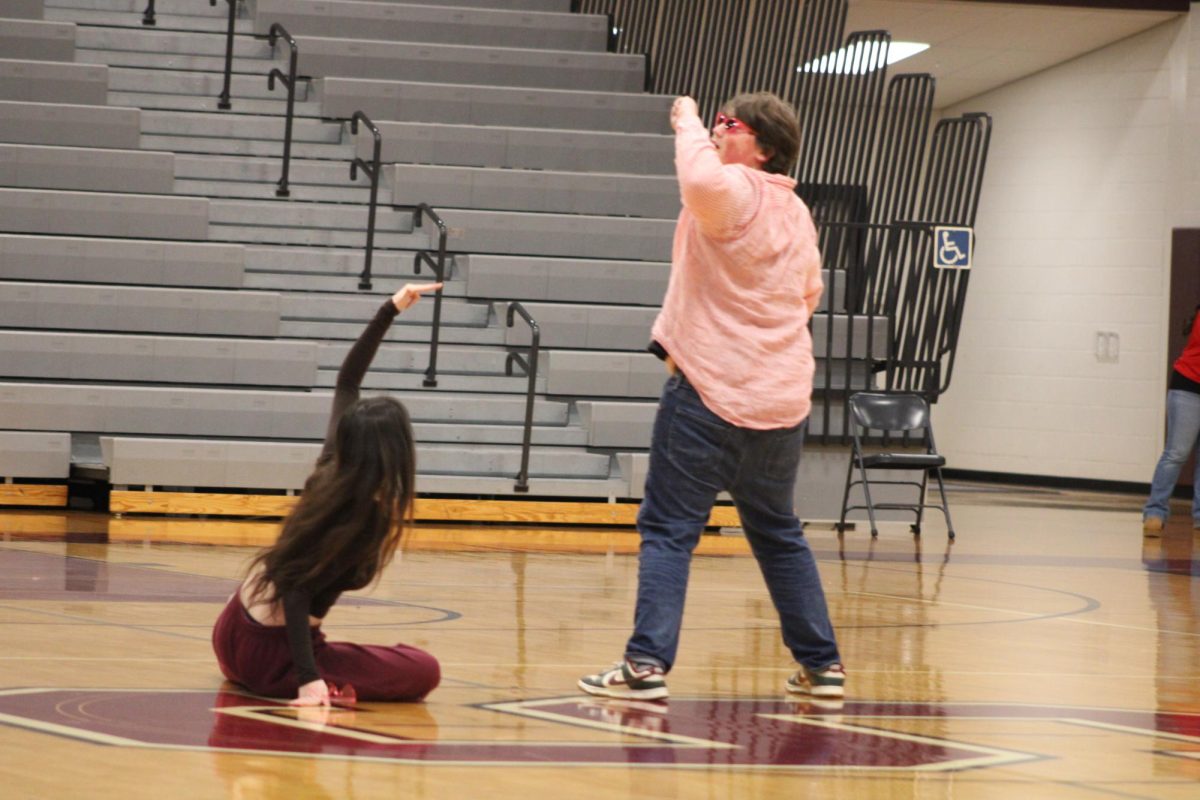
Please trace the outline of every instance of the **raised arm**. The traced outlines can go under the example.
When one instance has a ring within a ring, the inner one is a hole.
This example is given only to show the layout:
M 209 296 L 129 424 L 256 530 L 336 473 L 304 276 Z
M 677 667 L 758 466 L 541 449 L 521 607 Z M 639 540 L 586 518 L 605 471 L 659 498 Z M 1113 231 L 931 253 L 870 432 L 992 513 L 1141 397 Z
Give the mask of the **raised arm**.
M 383 338 L 396 316 L 416 303 L 423 294 L 435 292 L 443 287 L 442 283 L 407 284 L 382 305 L 363 331 L 345 358 L 338 373 L 333 402 L 325 440 L 328 449 L 339 420 L 348 407 L 358 400 L 362 380 L 370 366 Z
M 683 205 L 692 213 L 704 234 L 720 239 L 734 237 L 753 217 L 759 204 L 758 190 L 743 167 L 723 164 L 706 128 L 700 119 L 695 101 L 686 96 L 676 100 L 671 113 L 671 123 L 675 130 L 675 162 Z

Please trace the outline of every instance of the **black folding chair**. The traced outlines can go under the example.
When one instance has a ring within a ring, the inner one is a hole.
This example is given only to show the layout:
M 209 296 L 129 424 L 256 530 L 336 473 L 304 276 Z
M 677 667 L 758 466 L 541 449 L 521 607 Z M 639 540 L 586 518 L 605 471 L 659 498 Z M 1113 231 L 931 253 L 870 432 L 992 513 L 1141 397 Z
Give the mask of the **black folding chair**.
M 848 403 L 855 425 L 852 425 L 853 445 L 847 476 L 838 531 L 845 531 L 847 511 L 858 509 L 867 509 L 872 537 L 878 537 L 875 515 L 877 509 L 912 511 L 917 518 L 911 529 L 914 534 L 920 535 L 924 509 L 931 508 L 941 510 L 945 517 L 951 540 L 955 535 L 946 498 L 941 469 L 947 462 L 936 451 L 930 419 L 929 405 L 922 395 L 860 392 L 850 396 Z M 920 430 L 924 433 L 920 443 L 925 452 L 897 452 L 867 453 L 863 446 L 863 434 L 872 430 L 901 434 Z M 914 486 L 920 491 L 917 503 L 873 503 L 870 490 L 871 484 Z M 921 470 L 922 481 L 868 479 L 868 470 Z M 931 471 L 935 475 L 941 499 L 941 505 L 926 503 L 926 491 Z M 861 485 L 866 505 L 848 505 L 851 487 Z M 853 481 L 855 468 L 861 477 Z

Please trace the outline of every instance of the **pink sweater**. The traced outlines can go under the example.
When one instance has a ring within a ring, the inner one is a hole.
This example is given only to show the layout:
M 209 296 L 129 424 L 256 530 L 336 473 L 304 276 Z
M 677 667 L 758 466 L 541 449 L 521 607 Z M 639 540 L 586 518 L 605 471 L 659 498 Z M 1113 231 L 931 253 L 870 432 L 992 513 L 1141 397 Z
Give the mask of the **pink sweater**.
M 679 122 L 676 135 L 676 165 L 683 206 L 674 236 L 672 267 L 666 298 L 651 332 L 696 389 L 706 406 L 725 420 L 740 427 L 756 429 L 790 428 L 804 420 L 810 412 L 814 361 L 808 323 L 823 290 L 816 234 L 808 209 L 794 193 L 795 180 L 739 165 L 724 166 L 700 119 L 692 114 Z

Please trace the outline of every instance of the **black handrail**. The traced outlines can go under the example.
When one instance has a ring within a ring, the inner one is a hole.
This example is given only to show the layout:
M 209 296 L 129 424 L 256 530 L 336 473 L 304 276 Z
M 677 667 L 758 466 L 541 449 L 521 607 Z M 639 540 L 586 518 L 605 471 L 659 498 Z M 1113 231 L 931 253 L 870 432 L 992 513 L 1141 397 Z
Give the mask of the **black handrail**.
M 420 227 L 423 216 L 428 216 L 439 228 L 439 237 L 436 262 L 432 257 L 429 250 L 423 249 L 416 252 L 414 256 L 414 274 L 419 274 L 422 262 L 426 263 L 433 271 L 438 282 L 445 282 L 445 265 L 448 228 L 440 216 L 427 204 L 423 203 L 412 207 L 414 214 L 414 227 Z M 429 363 L 426 370 L 423 385 L 427 387 L 437 387 L 437 361 L 440 336 L 440 326 L 443 289 L 437 289 L 434 300 Z
M 519 364 L 525 370 L 528 378 L 522 452 L 521 469 L 517 476 L 514 491 L 523 493 L 529 491 L 528 483 L 534 396 L 540 343 L 540 327 L 519 302 L 511 302 L 507 309 L 507 327 L 512 328 L 515 320 L 514 313 L 519 314 L 529 324 L 532 334 L 529 357 L 528 361 L 516 352 L 509 352 L 506 359 L 505 373 L 510 377 L 513 373 L 513 363 Z
M 236 14 L 236 4 L 239 0 L 226 0 L 229 7 L 226 40 L 226 47 L 223 89 L 219 97 L 218 108 L 222 110 L 227 110 L 231 108 L 230 94 L 232 67 L 233 43 Z M 218 0 L 209 0 L 210 6 L 215 7 Z
M 294 115 L 294 106 L 297 75 L 298 46 L 295 40 L 280 23 L 273 23 L 269 31 L 268 41 L 273 54 L 278 38 L 282 36 L 288 42 L 290 49 L 289 70 L 286 76 L 276 66 L 268 73 L 268 90 L 274 91 L 276 78 L 288 89 L 287 106 L 285 125 L 282 175 L 277 184 L 276 196 L 281 197 L 289 197 L 289 181 L 290 160 Z
M 371 186 L 364 268 L 360 276 L 358 287 L 361 290 L 372 290 L 372 257 L 373 253 L 379 179 L 381 168 L 381 134 L 377 127 L 363 111 L 359 110 L 354 112 L 350 122 L 352 134 L 358 134 L 358 124 L 360 119 L 372 133 L 374 138 L 373 158 L 370 164 L 357 155 L 352 159 L 350 170 L 350 180 L 357 180 L 357 173 L 360 168 L 371 178 Z
M 150 26 L 156 26 L 155 9 L 155 0 L 148 0 L 148 3 L 144 11 L 142 22 L 143 25 Z

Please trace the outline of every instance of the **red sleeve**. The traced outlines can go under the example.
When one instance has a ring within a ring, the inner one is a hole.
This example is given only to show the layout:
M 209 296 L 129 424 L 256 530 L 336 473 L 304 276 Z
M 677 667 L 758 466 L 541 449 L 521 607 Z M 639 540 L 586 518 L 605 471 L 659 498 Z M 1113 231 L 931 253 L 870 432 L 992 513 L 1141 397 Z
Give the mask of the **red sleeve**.
M 1188 343 L 1180 356 L 1173 365 L 1174 370 L 1190 380 L 1200 383 L 1200 313 L 1197 313 L 1194 318 Z

